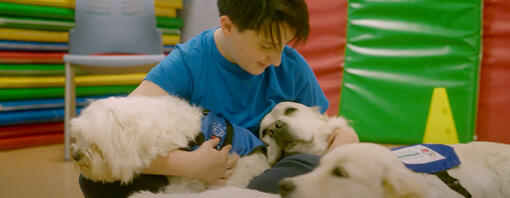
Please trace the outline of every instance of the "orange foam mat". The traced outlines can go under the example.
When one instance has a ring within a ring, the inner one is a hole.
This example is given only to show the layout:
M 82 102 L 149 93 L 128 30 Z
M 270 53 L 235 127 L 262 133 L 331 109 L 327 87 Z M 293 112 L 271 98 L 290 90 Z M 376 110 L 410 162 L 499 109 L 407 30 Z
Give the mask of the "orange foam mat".
M 8 126 L 0 127 L 0 139 L 8 138 L 10 137 L 23 136 L 34 135 L 38 134 L 60 132 L 64 130 L 64 123 L 62 122 L 51 122 L 51 123 L 29 124 Z
M 510 134 L 508 131 L 510 124 L 508 120 L 510 117 L 510 64 L 510 38 L 507 36 L 510 35 L 510 1 L 506 0 L 484 0 L 484 10 L 483 51 L 480 83 L 477 128 L 477 140 L 500 142 L 510 144 Z
M 23 148 L 36 146 L 52 144 L 63 143 L 64 139 L 64 135 L 63 132 L 59 132 L 55 133 L 50 133 L 35 135 L 24 136 L 20 136 L 9 138 L 0 138 L 0 150 L 5 150 Z
M 24 64 L 35 63 L 53 63 L 57 64 L 59 63 L 63 63 L 63 56 L 67 53 L 65 52 L 27 52 L 5 51 L 0 51 L 0 63 L 8 63 L 21 64 L 26 63 Z
M 305 58 L 317 76 L 319 83 L 330 103 L 327 114 L 332 116 L 337 115 L 339 107 L 341 84 L 342 80 L 344 56 L 345 39 L 347 16 L 347 0 L 324 1 L 326 0 L 318 1 L 306 0 L 308 5 L 310 22 L 310 33 L 306 45 L 296 48 Z

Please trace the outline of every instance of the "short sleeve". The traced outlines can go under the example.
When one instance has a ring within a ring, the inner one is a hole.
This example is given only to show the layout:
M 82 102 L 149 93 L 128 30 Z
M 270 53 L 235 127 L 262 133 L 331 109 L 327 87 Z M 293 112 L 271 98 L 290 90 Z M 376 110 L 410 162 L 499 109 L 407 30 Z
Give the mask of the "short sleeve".
M 176 95 L 185 98 L 189 98 L 191 91 L 193 82 L 191 76 L 189 69 L 183 60 L 183 55 L 179 48 L 175 48 L 171 53 L 149 72 L 145 78 L 145 80 L 148 80 L 154 83 L 163 89 L 171 95 Z
M 319 106 L 321 113 L 325 113 L 329 106 L 329 102 L 326 97 L 314 73 L 308 64 L 303 57 L 294 50 L 294 64 L 293 66 L 297 67 L 296 73 L 295 98 L 295 102 L 299 102 L 308 106 Z

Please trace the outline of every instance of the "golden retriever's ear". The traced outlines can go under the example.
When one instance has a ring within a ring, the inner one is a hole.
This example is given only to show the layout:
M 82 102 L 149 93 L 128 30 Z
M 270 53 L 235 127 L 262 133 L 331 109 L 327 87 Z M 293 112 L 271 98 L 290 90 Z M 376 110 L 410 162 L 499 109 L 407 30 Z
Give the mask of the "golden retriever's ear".
M 318 113 L 320 113 L 320 108 L 322 107 L 318 106 L 313 106 L 309 108 L 313 109 L 311 110 Z
M 320 110 L 321 107 L 319 106 L 313 106 L 309 108 L 313 111 L 311 112 L 314 112 L 317 116 L 317 117 L 324 121 L 327 121 L 328 120 L 328 116 L 324 114 L 321 113 Z
M 383 179 L 382 184 L 384 192 L 384 197 L 389 198 L 422 198 L 427 197 L 426 192 L 424 188 L 426 185 L 424 182 L 420 181 L 420 178 L 413 174 L 408 170 L 402 170 L 401 167 L 393 167 L 391 168 L 386 168 Z

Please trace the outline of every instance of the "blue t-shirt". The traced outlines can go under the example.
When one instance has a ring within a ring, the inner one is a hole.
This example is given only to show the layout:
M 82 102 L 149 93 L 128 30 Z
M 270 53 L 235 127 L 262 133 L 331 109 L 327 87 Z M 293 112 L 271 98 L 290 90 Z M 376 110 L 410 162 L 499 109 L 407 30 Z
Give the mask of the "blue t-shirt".
M 284 101 L 291 101 L 300 103 L 310 106 L 320 106 L 323 113 L 327 110 L 329 103 L 321 89 L 312 70 L 302 56 L 288 45 L 283 49 L 281 60 L 281 65 L 277 67 L 270 65 L 261 75 L 254 75 L 245 71 L 238 65 L 230 62 L 220 53 L 214 41 L 213 35 L 216 27 L 201 33 L 187 42 L 176 46 L 168 56 L 149 72 L 145 79 L 151 81 L 172 95 L 178 96 L 213 112 L 221 114 L 232 123 L 248 129 L 258 136 L 258 126 L 263 117 L 278 103 Z

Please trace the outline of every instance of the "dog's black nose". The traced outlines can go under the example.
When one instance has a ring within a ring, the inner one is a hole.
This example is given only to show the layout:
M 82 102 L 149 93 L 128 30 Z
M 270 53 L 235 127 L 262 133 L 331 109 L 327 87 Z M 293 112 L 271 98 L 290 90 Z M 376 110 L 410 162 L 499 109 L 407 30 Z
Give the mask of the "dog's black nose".
M 267 129 L 263 130 L 263 132 L 262 136 L 269 135 L 267 136 L 273 137 L 274 135 L 274 131 L 270 129 Z
M 277 120 L 279 121 L 275 121 L 275 126 L 278 130 L 279 129 L 285 126 L 285 123 L 281 121 Z
M 291 180 L 285 179 L 279 182 L 279 192 L 282 196 L 283 195 L 287 194 L 291 192 L 295 189 L 295 185 Z
M 81 161 L 79 160 L 83 157 L 82 153 L 78 152 L 73 152 L 72 154 L 72 158 L 76 161 Z

